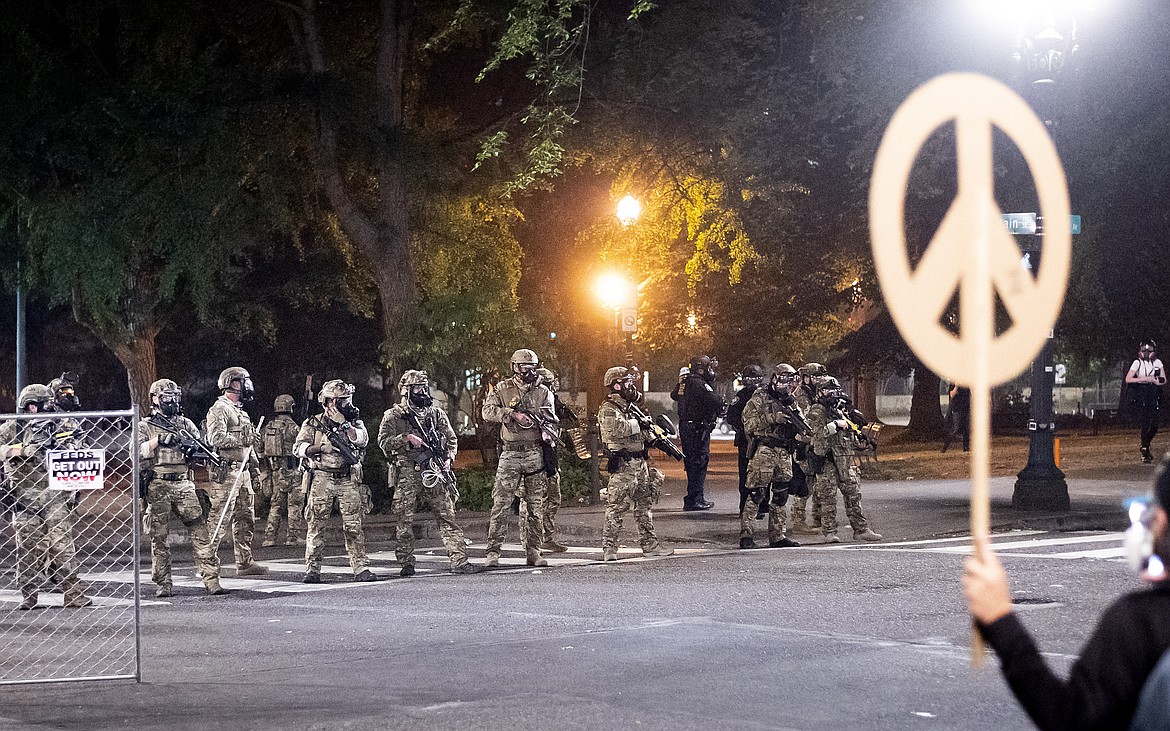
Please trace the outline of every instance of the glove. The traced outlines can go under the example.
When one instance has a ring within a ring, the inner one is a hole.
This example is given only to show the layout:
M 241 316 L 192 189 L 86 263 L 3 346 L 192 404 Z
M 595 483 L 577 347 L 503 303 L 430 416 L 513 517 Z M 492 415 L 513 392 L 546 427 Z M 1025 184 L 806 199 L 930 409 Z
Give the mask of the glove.
M 522 428 L 531 428 L 534 423 L 531 417 L 524 413 L 516 412 L 512 412 L 511 416 L 515 423 L 519 425 Z
M 406 440 L 412 447 L 417 448 L 421 448 L 424 446 L 423 441 L 418 435 L 411 433 L 406 435 Z
M 827 432 L 831 435 L 836 433 L 838 429 L 837 422 L 827 422 L 826 427 Z
M 315 457 L 321 454 L 323 451 L 322 446 L 314 444 L 306 449 L 305 453 L 307 457 Z
M 179 443 L 180 441 L 179 435 L 169 432 L 162 432 L 158 437 L 158 446 L 173 447 Z

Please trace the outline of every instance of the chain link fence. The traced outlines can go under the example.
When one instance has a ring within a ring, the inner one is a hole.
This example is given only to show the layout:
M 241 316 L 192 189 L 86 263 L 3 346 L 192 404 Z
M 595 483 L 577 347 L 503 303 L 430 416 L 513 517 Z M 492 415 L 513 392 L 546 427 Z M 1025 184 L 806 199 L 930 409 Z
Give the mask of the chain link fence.
M 139 679 L 139 509 L 137 495 L 137 411 L 0 415 L 0 455 L 3 459 L 0 484 L 0 684 L 109 679 Z

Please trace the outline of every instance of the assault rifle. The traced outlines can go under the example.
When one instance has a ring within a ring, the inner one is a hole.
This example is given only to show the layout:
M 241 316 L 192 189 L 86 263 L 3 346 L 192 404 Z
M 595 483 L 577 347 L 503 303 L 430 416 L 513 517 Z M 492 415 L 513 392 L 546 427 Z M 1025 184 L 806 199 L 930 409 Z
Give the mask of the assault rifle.
M 868 434 L 863 431 L 861 427 L 869 423 L 861 412 L 853 408 L 850 401 L 839 402 L 837 406 L 831 409 L 831 415 L 836 420 L 841 420 L 845 422 L 849 431 L 851 431 L 861 447 L 866 448 L 872 448 L 876 450 L 876 446 Z
M 812 430 L 796 405 L 795 398 L 788 394 L 788 399 L 777 399 L 777 402 L 782 412 L 797 429 L 799 433 L 808 436 L 812 435 Z
M 646 431 L 651 435 L 650 445 L 679 461 L 685 458 L 684 452 L 669 439 L 675 432 L 673 425 L 665 415 L 660 415 L 659 419 L 663 420 L 669 429 L 654 421 L 634 404 L 630 404 L 630 412 L 642 427 Z
M 513 412 L 528 416 L 545 436 L 555 445 L 562 445 L 558 431 L 553 423 L 548 418 L 540 416 L 535 412 L 518 404 L 511 407 Z
M 345 423 L 333 426 L 326 432 L 326 436 L 334 448 L 335 448 L 349 467 L 360 463 L 361 459 L 357 449 L 350 441 L 344 433 L 349 423 Z M 328 420 L 322 414 L 323 422 Z
M 420 464 L 422 480 L 425 487 L 430 488 L 441 484 L 453 503 L 458 502 L 459 496 L 455 474 L 446 461 L 446 452 L 440 449 L 441 440 L 435 430 L 429 427 L 410 409 L 406 407 L 404 416 L 409 425 L 415 430 L 423 443 L 415 460 Z
M 150 416 L 148 423 L 166 432 L 179 437 L 179 449 L 187 459 L 199 461 L 208 463 L 217 468 L 222 466 L 223 461 L 212 447 L 185 427 L 177 427 L 159 414 L 155 413 Z

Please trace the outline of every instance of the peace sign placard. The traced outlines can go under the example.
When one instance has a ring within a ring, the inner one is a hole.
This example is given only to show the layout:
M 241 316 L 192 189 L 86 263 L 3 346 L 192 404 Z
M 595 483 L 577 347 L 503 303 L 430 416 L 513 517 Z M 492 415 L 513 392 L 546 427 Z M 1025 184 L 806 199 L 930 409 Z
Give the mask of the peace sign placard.
M 966 385 L 975 385 L 979 349 L 987 346 L 986 377 L 992 385 L 1007 381 L 1023 370 L 1040 350 L 1061 309 L 1069 269 L 1071 240 L 1068 196 L 1063 167 L 1043 124 L 1020 97 L 1001 83 L 976 74 L 953 74 L 936 78 L 913 93 L 898 110 L 886 132 L 875 162 L 870 197 L 871 233 L 875 266 L 889 311 L 908 345 L 934 373 Z M 958 164 L 958 194 L 917 266 L 912 269 L 907 255 L 904 225 L 906 188 L 916 155 L 929 136 L 943 124 L 954 121 Z M 1032 171 L 1045 223 L 1042 263 L 1038 279 L 1021 266 L 1021 253 L 1002 223 L 1001 212 L 994 198 L 992 127 L 998 127 L 1017 145 Z M 957 337 L 938 322 L 956 290 L 960 293 L 960 333 Z M 1010 328 L 997 336 L 994 331 L 994 305 L 996 292 L 1012 319 Z

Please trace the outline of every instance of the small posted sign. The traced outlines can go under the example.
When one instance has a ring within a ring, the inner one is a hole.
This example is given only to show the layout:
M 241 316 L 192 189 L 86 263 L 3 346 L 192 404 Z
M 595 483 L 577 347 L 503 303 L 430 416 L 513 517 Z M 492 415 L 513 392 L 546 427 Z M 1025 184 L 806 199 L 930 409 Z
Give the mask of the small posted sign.
M 86 450 L 54 450 L 47 453 L 46 462 L 48 477 L 48 489 L 53 490 L 67 491 L 103 489 L 106 461 L 105 449 L 88 449 Z

